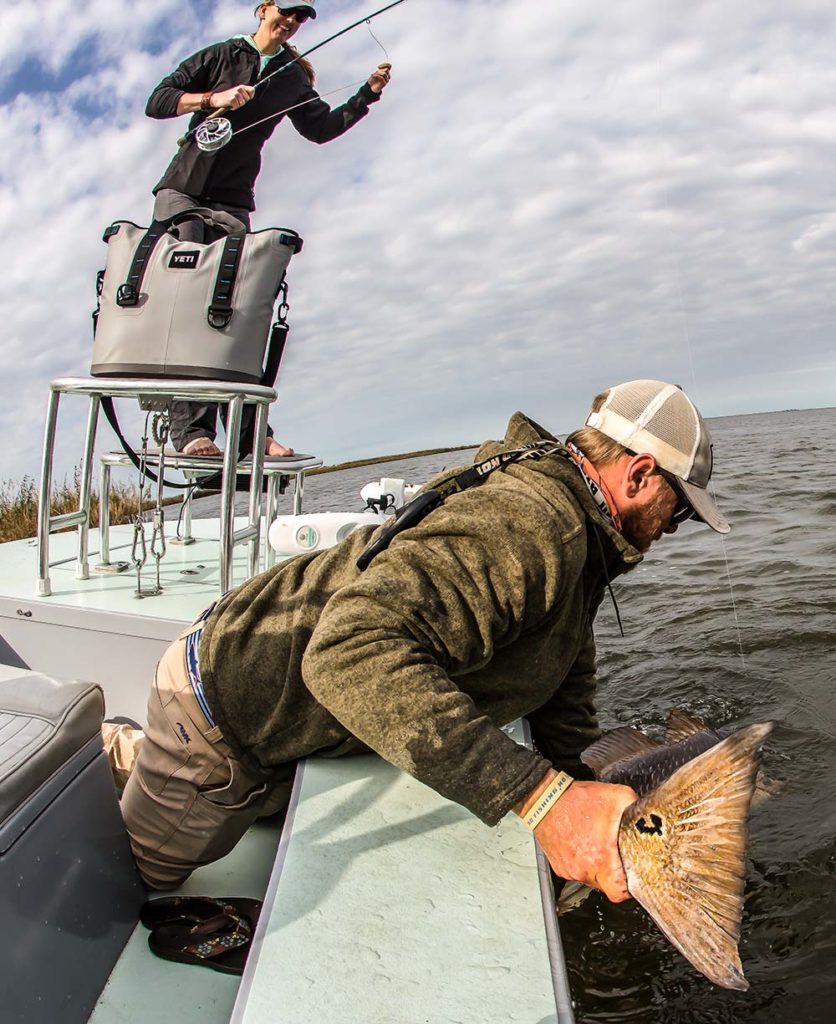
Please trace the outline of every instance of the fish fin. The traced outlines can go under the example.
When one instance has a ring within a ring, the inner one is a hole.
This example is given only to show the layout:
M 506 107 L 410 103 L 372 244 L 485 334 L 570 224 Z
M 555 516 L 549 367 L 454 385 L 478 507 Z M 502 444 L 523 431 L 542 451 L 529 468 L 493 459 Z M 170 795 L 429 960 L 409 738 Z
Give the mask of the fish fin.
M 615 764 L 647 751 L 659 749 L 661 745 L 633 727 L 623 726 L 608 732 L 601 738 L 584 750 L 580 756 L 581 761 L 589 767 L 600 777 L 604 771 Z
M 700 719 L 679 708 L 675 708 L 670 711 L 666 724 L 666 733 L 665 740 L 667 744 L 673 744 L 700 732 L 708 731 L 708 726 Z
M 619 848 L 631 895 L 645 908 L 668 939 L 703 975 L 724 988 L 747 990 L 738 951 L 744 892 L 749 810 L 758 766 L 758 748 L 772 730 L 772 722 L 745 727 L 683 766 L 657 788 L 626 809 L 619 830 Z
M 581 905 L 588 898 L 592 891 L 590 887 L 578 882 L 571 881 L 567 881 L 564 885 L 557 900 L 556 907 L 558 916 L 562 916 Z

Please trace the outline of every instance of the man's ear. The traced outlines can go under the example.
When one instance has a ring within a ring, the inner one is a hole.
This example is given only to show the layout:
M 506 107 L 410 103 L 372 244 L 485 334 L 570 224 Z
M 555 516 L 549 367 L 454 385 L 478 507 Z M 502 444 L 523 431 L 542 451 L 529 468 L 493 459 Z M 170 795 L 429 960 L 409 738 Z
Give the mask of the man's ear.
M 656 472 L 656 459 L 648 453 L 641 453 L 632 457 L 625 468 L 625 493 L 630 498 L 634 498 L 648 485 L 650 477 Z

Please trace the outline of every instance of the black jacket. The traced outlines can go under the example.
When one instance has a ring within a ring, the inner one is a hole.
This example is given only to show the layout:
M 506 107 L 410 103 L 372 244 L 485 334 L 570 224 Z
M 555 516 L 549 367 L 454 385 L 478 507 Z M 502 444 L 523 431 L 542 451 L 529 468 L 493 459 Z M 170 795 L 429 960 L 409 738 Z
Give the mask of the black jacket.
M 261 149 L 283 117 L 273 118 L 234 137 L 222 148 L 213 153 L 199 151 L 193 136 L 177 153 L 153 191 L 170 188 L 200 200 L 208 200 L 254 210 L 254 185 L 261 166 Z M 332 110 L 310 85 L 302 68 L 296 64 L 256 90 L 253 99 L 240 109 L 226 114 L 235 131 L 296 104 L 305 103 L 287 114 L 297 131 L 311 141 L 321 144 L 332 140 L 345 132 L 367 114 L 369 105 L 380 98 L 366 83 L 344 104 Z M 260 57 L 257 51 L 243 39 L 233 38 L 212 45 L 187 58 L 153 90 L 146 107 L 146 115 L 155 118 L 176 117 L 177 102 L 183 93 L 218 92 L 239 84 L 253 84 L 294 60 L 287 50 L 280 50 L 259 76 Z M 193 129 L 210 115 L 202 112 L 192 115 L 189 128 Z

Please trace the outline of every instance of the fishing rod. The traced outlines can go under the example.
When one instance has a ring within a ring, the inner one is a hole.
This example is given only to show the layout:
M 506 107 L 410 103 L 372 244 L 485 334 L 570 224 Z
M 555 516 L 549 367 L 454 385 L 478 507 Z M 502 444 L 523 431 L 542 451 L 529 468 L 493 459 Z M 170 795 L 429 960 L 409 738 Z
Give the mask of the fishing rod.
M 205 145 L 201 146 L 201 138 L 198 136 L 198 146 L 205 151 L 214 151 L 227 143 L 232 135 L 232 126 L 222 115 L 230 111 L 231 107 L 222 107 L 178 140 L 178 147 L 182 147 L 210 121 L 215 120 L 226 123 L 202 133 Z M 287 63 L 257 82 L 253 88 L 257 89 L 276 75 L 286 71 L 307 56 L 362 24 L 371 22 L 375 18 L 407 1 L 405 0 L 395 0 L 391 3 L 345 27 L 296 56 L 293 60 Z

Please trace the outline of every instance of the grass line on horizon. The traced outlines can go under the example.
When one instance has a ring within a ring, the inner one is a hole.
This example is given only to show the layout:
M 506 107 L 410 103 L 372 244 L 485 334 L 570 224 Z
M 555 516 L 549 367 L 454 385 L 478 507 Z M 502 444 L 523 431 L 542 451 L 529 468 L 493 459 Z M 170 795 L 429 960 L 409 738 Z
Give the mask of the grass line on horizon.
M 34 537 L 37 533 L 39 488 L 33 477 L 25 476 L 22 481 L 0 480 L 0 543 Z M 136 484 L 112 481 L 110 492 L 110 516 L 112 526 L 130 522 L 138 509 L 138 492 Z M 470 449 L 475 445 L 461 445 L 453 447 L 379 456 L 322 467 L 309 471 L 308 475 L 330 473 L 342 470 Z M 79 510 L 81 468 L 76 466 L 71 483 L 66 478 L 53 489 L 51 508 L 53 514 L 58 515 Z M 99 502 L 97 493 L 93 492 L 91 499 L 91 527 L 97 527 L 99 522 Z M 180 497 L 168 497 L 163 501 L 166 505 L 179 502 Z M 155 502 L 147 500 L 142 503 L 145 509 L 152 508 Z

